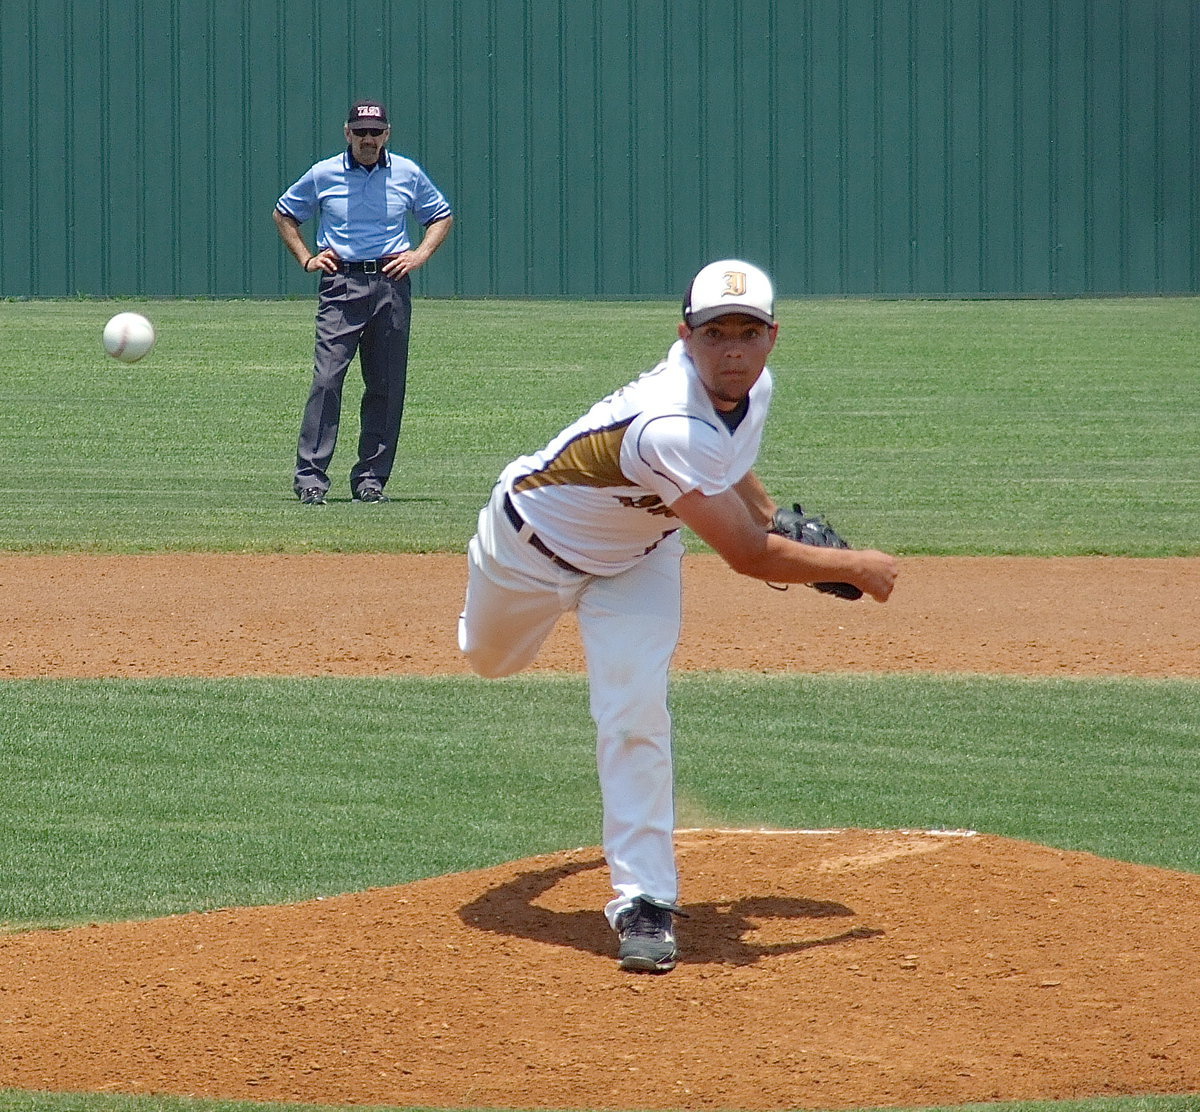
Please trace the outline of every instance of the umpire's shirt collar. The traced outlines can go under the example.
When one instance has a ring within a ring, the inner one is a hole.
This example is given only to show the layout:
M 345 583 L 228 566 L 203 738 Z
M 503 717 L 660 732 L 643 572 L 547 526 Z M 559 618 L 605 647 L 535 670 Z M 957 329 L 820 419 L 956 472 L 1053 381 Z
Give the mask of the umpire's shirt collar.
M 387 149 L 383 148 L 380 153 L 380 156 L 376 163 L 370 166 L 364 165 L 354 158 L 351 147 L 347 147 L 344 157 L 344 167 L 346 171 L 350 171 L 354 169 L 360 169 L 369 172 L 377 167 L 382 167 L 386 168 L 389 164 L 389 158 Z

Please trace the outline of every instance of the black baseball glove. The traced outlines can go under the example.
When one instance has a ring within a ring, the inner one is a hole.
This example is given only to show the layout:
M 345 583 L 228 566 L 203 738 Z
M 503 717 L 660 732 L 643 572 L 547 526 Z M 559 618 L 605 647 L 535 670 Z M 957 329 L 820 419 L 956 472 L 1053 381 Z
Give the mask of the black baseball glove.
M 799 503 L 794 503 L 792 510 L 777 508 L 768 531 L 801 543 L 821 547 L 848 549 L 850 545 L 820 516 L 806 514 Z M 821 582 L 810 584 L 815 590 L 848 600 L 860 599 L 863 593 L 860 588 L 846 582 Z

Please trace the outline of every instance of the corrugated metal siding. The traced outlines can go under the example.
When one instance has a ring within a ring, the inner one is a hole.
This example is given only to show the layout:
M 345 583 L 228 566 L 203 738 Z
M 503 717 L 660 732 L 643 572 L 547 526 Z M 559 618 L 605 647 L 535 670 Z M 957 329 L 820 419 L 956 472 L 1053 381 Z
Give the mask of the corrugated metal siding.
M 435 296 L 673 297 L 701 261 L 740 253 L 769 265 L 788 295 L 908 295 L 1198 292 L 1200 282 L 1198 89 L 1200 5 L 1188 0 L 656 0 L 0 0 L 0 294 L 11 296 L 109 295 L 266 296 L 311 293 L 312 283 L 280 248 L 269 213 L 277 196 L 316 159 L 338 150 L 345 109 L 356 96 L 381 96 L 393 110 L 393 147 L 419 160 L 451 198 L 458 218 L 453 238 L 418 279 L 418 292 Z

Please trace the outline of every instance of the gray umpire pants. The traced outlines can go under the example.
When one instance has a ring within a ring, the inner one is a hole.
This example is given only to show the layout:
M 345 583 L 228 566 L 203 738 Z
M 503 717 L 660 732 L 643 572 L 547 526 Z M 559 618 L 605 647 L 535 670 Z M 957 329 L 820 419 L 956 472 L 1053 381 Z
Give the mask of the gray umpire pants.
M 357 460 L 350 472 L 351 492 L 371 487 L 383 488 L 390 476 L 397 447 L 405 397 L 411 314 L 411 280 L 407 274 L 399 279 L 348 267 L 362 264 L 344 264 L 340 272 L 320 278 L 312 388 L 303 414 L 298 442 L 294 484 L 296 492 L 306 488 L 330 489 L 328 469 L 335 450 L 340 418 L 343 386 L 348 368 L 357 351 L 364 384 Z

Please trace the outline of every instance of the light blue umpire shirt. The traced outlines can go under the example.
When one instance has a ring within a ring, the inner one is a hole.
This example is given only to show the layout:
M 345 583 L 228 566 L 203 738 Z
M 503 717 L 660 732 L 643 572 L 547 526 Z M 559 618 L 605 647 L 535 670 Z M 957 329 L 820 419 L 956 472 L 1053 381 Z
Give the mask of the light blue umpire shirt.
M 397 254 L 412 248 L 406 222 L 410 212 L 424 227 L 453 214 L 446 199 L 416 162 L 384 150 L 374 167 L 366 167 L 356 161 L 348 148 L 345 152 L 316 163 L 277 200 L 277 210 L 303 224 L 319 211 L 320 219 L 316 237 L 317 251 L 330 247 L 343 262 L 371 260 Z

